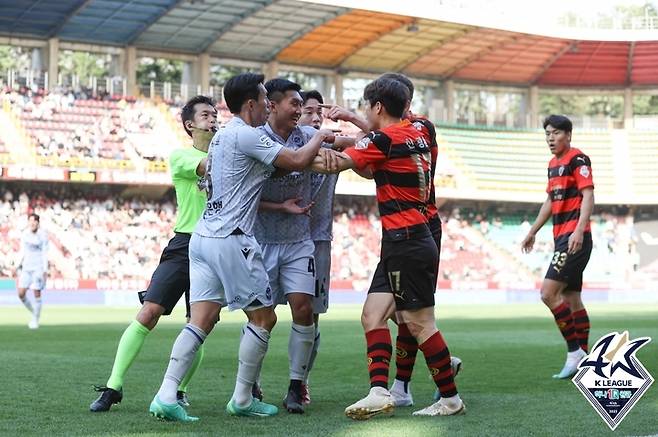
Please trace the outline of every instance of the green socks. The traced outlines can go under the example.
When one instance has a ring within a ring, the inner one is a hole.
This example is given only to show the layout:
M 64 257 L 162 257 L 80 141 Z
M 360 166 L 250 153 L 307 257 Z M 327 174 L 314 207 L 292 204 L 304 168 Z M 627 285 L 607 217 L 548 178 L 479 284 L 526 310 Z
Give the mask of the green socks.
M 121 390 L 124 378 L 127 371 L 139 353 L 145 340 L 147 335 L 151 332 L 144 326 L 135 319 L 125 330 L 119 342 L 115 359 L 110 377 L 107 382 L 107 387 L 117 390 Z
M 194 360 L 190 368 L 178 387 L 178 391 L 187 392 L 188 385 L 191 380 L 199 367 L 202 361 L 204 354 L 204 346 L 205 345 L 201 344 L 198 349 L 195 356 Z

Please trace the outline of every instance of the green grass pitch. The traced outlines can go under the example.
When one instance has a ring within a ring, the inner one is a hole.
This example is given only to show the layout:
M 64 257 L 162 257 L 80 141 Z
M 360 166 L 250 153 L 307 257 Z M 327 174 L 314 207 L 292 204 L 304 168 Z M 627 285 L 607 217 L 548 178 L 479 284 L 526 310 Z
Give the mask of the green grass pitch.
M 368 384 L 363 333 L 358 320 L 359 306 L 334 306 L 322 322 L 322 346 L 310 383 L 313 403 L 302 416 L 281 412 L 276 418 L 256 419 L 230 417 L 223 411 L 234 387 L 239 331 L 244 319 L 241 313 L 226 313 L 206 343 L 206 359 L 190 387 L 191 413 L 202 418 L 195 424 L 177 424 L 158 421 L 148 415 L 147 408 L 162 379 L 172 344 L 184 322 L 179 310 L 163 321 L 150 336 L 125 381 L 123 402 L 107 413 L 91 414 L 87 408 L 96 396 L 91 385 L 106 383 L 119 337 L 136 310 L 92 307 L 45 307 L 40 330 L 27 330 L 27 314 L 22 307 L 0 308 L 0 360 L 2 370 L 0 434 L 13 436 L 136 435 L 321 436 L 529 436 L 613 435 L 570 381 L 554 381 L 550 376 L 561 369 L 566 349 L 547 309 L 538 305 L 446 306 L 437 309 L 439 324 L 453 354 L 463 359 L 464 367 L 456 382 L 469 411 L 462 417 L 412 418 L 414 407 L 398 409 L 393 417 L 380 417 L 360 423 L 344 417 L 343 408 L 367 394 Z M 658 308 L 647 305 L 598 305 L 590 305 L 593 340 L 612 330 L 629 330 L 631 338 L 649 335 L 654 340 L 637 354 L 652 375 L 658 379 Z M 287 387 L 287 339 L 290 323 L 286 308 L 282 307 L 262 373 L 265 398 L 279 405 Z M 649 435 L 658 433 L 658 384 L 653 385 L 618 428 L 614 435 Z M 417 407 L 428 406 L 434 388 L 420 353 L 411 385 Z

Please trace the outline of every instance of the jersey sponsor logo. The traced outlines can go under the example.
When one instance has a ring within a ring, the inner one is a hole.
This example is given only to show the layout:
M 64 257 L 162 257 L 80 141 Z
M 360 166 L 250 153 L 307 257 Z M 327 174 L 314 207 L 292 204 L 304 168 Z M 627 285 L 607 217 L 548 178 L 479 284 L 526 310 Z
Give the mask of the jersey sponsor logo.
M 272 147 L 274 144 L 273 140 L 271 139 L 266 135 L 261 135 L 259 139 L 259 140 L 263 146 L 268 147 Z
M 371 142 L 370 138 L 366 137 L 364 137 L 364 138 L 358 141 L 355 145 L 355 149 L 358 150 L 362 150 L 367 149 L 369 145 Z
M 651 341 L 651 337 L 641 337 L 630 341 L 628 331 L 622 333 L 614 332 L 606 334 L 597 341 L 590 354 L 583 359 L 578 366 L 579 370 L 572 381 L 612 431 L 616 428 L 654 382 L 653 378 L 636 356 L 638 350 Z
M 590 176 L 590 172 L 587 166 L 581 166 L 579 172 L 582 177 L 587 178 Z

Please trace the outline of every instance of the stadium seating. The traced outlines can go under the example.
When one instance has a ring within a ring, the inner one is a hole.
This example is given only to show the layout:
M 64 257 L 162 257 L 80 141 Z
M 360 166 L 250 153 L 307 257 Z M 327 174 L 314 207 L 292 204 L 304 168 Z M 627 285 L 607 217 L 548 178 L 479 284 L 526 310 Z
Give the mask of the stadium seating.
M 445 154 L 466 174 L 477 189 L 488 190 L 505 190 L 515 192 L 535 192 L 545 190 L 546 184 L 546 170 L 550 155 L 545 142 L 543 130 L 499 130 L 491 127 L 477 129 L 472 126 L 442 124 L 437 126 L 437 138 L 441 154 Z M 592 159 L 596 183 L 598 192 L 612 194 L 616 191 L 611 137 L 608 131 L 574 131 L 573 144 L 578 147 Z
M 658 167 L 658 149 L 656 146 L 658 143 L 658 130 L 648 131 L 632 130 L 628 132 L 630 153 L 630 157 L 633 170 L 631 177 L 634 191 L 640 195 L 648 195 L 653 194 L 655 200 L 658 184 L 658 172 L 655 171 Z

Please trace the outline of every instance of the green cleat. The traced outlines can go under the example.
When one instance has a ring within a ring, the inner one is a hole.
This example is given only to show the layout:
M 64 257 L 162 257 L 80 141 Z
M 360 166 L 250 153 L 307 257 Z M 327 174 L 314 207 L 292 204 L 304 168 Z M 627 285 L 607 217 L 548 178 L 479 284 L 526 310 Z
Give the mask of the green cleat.
M 150 405 L 149 410 L 150 414 L 155 417 L 161 419 L 168 421 L 189 422 L 194 422 L 199 420 L 199 417 L 189 416 L 186 411 L 186 410 L 177 403 L 171 404 L 166 404 L 160 401 L 157 394 Z
M 226 409 L 227 413 L 234 416 L 257 417 L 264 417 L 273 416 L 278 413 L 278 408 L 273 405 L 265 403 L 255 398 L 254 398 L 251 404 L 247 407 L 238 407 L 232 399 L 231 399 L 227 405 Z

